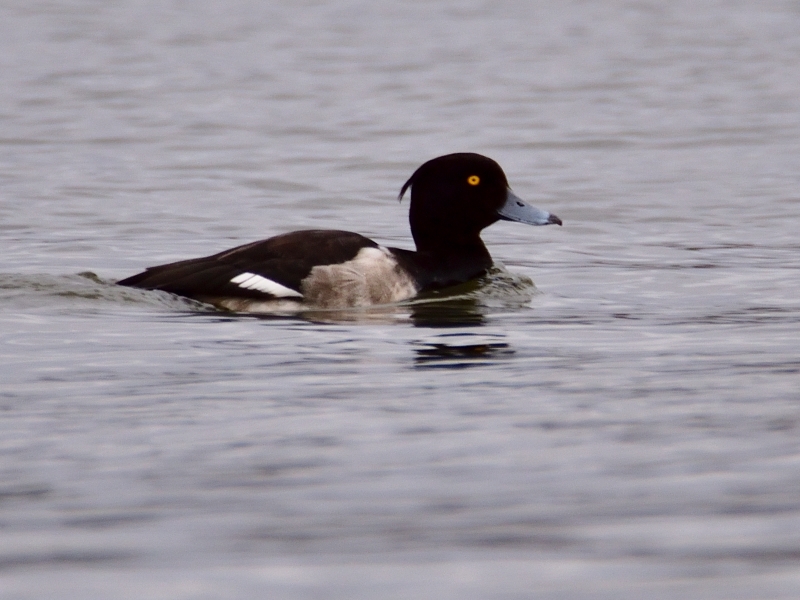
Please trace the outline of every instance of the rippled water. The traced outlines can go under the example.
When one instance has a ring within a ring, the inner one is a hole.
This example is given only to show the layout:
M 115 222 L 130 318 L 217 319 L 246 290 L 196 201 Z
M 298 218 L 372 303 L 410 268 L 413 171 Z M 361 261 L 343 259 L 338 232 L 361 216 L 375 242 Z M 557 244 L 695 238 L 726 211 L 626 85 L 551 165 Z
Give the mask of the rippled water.
M 5 1 L 0 8 L 0 596 L 4 598 L 797 598 L 800 594 L 800 89 L 800 8 L 796 2 L 393 2 L 63 2 Z M 220 313 L 170 296 L 111 285 L 143 267 L 204 254 L 297 228 L 325 226 L 358 231 L 389 245 L 412 247 L 399 188 L 420 162 L 453 150 L 483 152 L 503 164 L 516 194 L 562 217 L 564 228 L 496 224 L 483 237 L 503 268 L 449 300 L 359 311 L 264 318 Z

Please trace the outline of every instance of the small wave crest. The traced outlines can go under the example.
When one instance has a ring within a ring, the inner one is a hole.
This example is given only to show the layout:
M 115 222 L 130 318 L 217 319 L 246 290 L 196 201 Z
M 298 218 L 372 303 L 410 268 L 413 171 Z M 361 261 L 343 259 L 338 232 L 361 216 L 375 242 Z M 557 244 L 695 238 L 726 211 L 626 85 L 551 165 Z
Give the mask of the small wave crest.
M 414 304 L 437 302 L 446 302 L 469 301 L 488 308 L 521 308 L 527 306 L 536 295 L 540 293 L 531 279 L 523 275 L 508 271 L 503 265 L 496 264 L 483 276 L 460 285 L 425 294 L 410 302 Z
M 16 274 L 0 273 L 0 301 L 7 308 L 23 308 L 50 307 L 57 305 L 87 307 L 96 306 L 100 303 L 118 304 L 123 303 L 131 303 L 169 309 L 186 310 L 209 310 L 208 306 L 192 300 L 161 292 L 155 292 L 119 286 L 113 280 L 106 280 L 91 272 L 82 272 L 77 274 L 67 275 L 33 274 Z
M 510 272 L 502 266 L 495 266 L 484 276 L 461 285 L 425 294 L 412 300 L 396 304 L 346 310 L 331 311 L 312 308 L 270 313 L 277 317 L 305 318 L 314 321 L 404 321 L 409 318 L 420 324 L 445 326 L 459 324 L 480 324 L 491 309 L 516 309 L 526 307 L 539 291 L 528 277 Z M 184 312 L 215 312 L 210 305 L 164 292 L 118 286 L 114 280 L 104 279 L 91 271 L 67 275 L 33 274 L 0 274 L 0 301 L 6 310 L 47 308 L 94 309 L 104 304 L 108 307 L 130 305 Z

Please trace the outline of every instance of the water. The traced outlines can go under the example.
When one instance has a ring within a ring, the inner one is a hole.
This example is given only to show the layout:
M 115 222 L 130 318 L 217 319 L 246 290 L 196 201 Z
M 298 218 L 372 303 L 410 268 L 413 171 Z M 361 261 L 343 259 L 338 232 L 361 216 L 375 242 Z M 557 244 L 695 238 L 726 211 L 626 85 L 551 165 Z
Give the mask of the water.
M 17 598 L 797 598 L 800 594 L 800 246 L 797 238 L 800 198 L 800 9 L 796 2 L 394 2 L 63 2 L 3 2 L 0 17 L 0 597 Z M 500 161 L 518 195 L 564 218 L 564 228 L 497 224 L 483 238 L 504 268 L 454 302 L 262 319 L 218 313 L 168 296 L 110 285 L 148 265 L 201 255 L 294 229 L 321 225 L 358 231 L 389 245 L 410 247 L 406 209 L 395 196 L 414 168 L 435 155 L 455 151 L 479 151 Z

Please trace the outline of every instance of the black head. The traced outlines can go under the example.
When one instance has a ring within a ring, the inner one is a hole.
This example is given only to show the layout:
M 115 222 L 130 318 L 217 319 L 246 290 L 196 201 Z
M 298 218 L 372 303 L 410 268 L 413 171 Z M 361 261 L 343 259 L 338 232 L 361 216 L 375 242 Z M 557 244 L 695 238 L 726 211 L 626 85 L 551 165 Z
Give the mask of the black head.
M 510 191 L 507 179 L 501 167 L 493 160 L 475 153 L 458 153 L 443 156 L 430 160 L 419 167 L 401 189 L 400 198 L 411 186 L 410 226 L 418 251 L 441 251 L 449 248 L 455 251 L 463 247 L 483 246 L 479 236 L 481 230 L 501 219 L 540 225 L 552 223 L 561 224 L 560 219 L 546 212 L 526 204 Z

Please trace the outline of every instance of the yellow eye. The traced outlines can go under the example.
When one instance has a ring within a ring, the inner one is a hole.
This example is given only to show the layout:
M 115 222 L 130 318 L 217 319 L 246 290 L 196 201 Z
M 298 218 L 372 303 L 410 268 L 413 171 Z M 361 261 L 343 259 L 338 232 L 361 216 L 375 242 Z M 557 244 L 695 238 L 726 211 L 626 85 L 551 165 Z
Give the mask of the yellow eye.
M 467 178 L 467 180 L 468 184 L 472 186 L 477 186 L 480 182 L 480 177 L 476 175 L 472 175 Z

